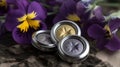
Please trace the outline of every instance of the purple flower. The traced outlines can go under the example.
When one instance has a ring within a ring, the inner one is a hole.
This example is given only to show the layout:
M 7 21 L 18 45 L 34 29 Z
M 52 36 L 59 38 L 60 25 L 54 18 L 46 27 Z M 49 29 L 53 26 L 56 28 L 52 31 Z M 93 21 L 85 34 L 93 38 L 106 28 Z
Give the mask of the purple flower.
M 89 10 L 88 12 L 89 7 L 84 4 L 83 1 L 81 1 L 77 2 L 73 0 L 68 0 L 64 2 L 61 7 L 58 14 L 56 16 L 53 21 L 53 23 L 57 23 L 58 21 L 65 20 L 70 20 L 75 22 L 81 27 L 82 31 L 82 35 L 85 36 L 87 35 L 87 30 L 90 25 L 95 23 L 100 24 L 102 25 L 103 23 L 103 18 L 104 18 L 102 14 L 102 9 L 98 6 L 96 6 L 93 10 Z
M 64 2 L 61 7 L 58 14 L 57 15 L 54 20 L 54 24 L 55 23 L 62 20 L 69 20 L 82 22 L 86 21 L 85 22 L 92 19 L 92 18 L 93 18 L 100 19 L 100 20 L 104 18 L 102 12 L 102 10 L 100 6 L 96 6 L 93 10 L 89 10 L 89 6 L 86 6 L 85 3 L 90 3 L 88 2 L 92 0 L 87 0 L 77 1 L 71 0 L 68 0 L 64 1 Z M 91 19 L 91 15 L 92 17 Z
M 73 0 L 68 0 L 70 1 L 66 0 L 62 5 L 59 11 L 59 12 L 56 17 L 55 16 L 54 23 L 55 23 L 62 20 L 66 20 L 79 21 L 81 20 L 80 15 L 82 14 L 86 14 L 84 13 L 86 8 L 85 8 L 84 4 L 80 2 L 78 3 Z M 79 6 L 78 7 L 78 5 L 79 5 Z
M 56 6 L 55 5 L 60 5 L 66 1 L 67 1 L 67 0 L 46 0 L 46 3 L 50 5 Z M 80 0 L 73 0 L 77 2 L 77 1 L 80 1 Z M 68 0 L 69 1 L 69 0 Z
M 110 20 L 110 22 L 104 26 L 103 26 L 96 24 L 91 25 L 88 30 L 88 35 L 97 41 L 97 46 L 99 49 L 103 49 L 107 48 L 108 50 L 115 51 L 120 49 L 120 40 L 117 35 L 116 33 L 118 29 L 120 26 L 120 19 L 117 18 L 115 19 Z
M 12 35 L 14 40 L 18 43 L 23 44 L 31 44 L 31 41 L 32 37 L 31 37 L 33 33 L 34 32 L 40 29 L 46 29 L 46 25 L 45 25 L 44 21 L 46 17 L 46 13 L 41 4 L 38 3 L 33 1 L 32 3 L 31 1 L 31 3 L 26 0 L 16 0 L 16 4 L 19 5 L 16 7 L 18 7 L 17 9 L 13 9 L 9 10 L 8 14 L 7 14 L 5 26 L 8 31 L 12 31 Z

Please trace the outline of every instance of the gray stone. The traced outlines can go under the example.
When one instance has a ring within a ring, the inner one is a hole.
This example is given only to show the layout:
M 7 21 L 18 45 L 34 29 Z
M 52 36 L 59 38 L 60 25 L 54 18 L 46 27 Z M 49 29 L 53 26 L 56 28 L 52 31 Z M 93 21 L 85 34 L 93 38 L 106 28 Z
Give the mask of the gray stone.
M 57 65 L 57 67 L 69 67 L 72 66 L 64 62 L 59 62 Z
M 106 62 L 102 62 L 97 65 L 94 67 L 113 67 L 113 66 Z
M 12 53 L 17 55 L 25 52 L 23 50 L 20 46 L 21 45 L 14 45 L 8 48 L 8 50 Z
M 42 64 L 37 60 L 35 56 L 30 56 L 27 60 L 28 67 L 44 67 L 43 64 Z

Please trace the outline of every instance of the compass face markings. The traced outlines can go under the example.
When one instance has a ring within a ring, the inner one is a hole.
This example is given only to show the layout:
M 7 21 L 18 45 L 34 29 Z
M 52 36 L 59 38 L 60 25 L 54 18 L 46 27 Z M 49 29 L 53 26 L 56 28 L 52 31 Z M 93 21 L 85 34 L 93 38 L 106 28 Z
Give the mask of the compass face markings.
M 75 35 L 76 33 L 75 29 L 71 26 L 69 25 L 63 25 L 59 26 L 56 32 L 56 36 L 58 40 L 60 40 L 68 35 Z
M 63 44 L 63 49 L 65 53 L 71 56 L 75 56 L 80 54 L 83 50 L 83 44 L 81 43 L 82 42 L 76 39 L 70 39 L 66 40 Z
M 37 35 L 37 38 L 40 43 L 47 44 L 52 44 L 52 41 L 49 34 L 41 34 Z

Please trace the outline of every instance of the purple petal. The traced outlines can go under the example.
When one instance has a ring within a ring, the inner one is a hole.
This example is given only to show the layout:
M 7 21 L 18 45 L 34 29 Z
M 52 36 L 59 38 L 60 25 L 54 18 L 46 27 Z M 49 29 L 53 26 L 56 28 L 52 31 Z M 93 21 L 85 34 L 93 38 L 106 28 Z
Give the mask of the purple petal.
M 108 40 L 104 38 L 100 38 L 102 39 L 98 39 L 96 45 L 97 43 L 97 48 L 99 48 L 101 50 L 105 49 L 105 46 L 108 42 Z
M 16 2 L 16 0 L 6 0 L 7 4 L 15 4 Z
M 89 36 L 95 39 L 99 39 L 104 38 L 105 34 L 105 32 L 103 28 L 99 25 L 98 24 L 94 24 L 92 25 L 88 28 L 88 32 L 87 30 Z
M 83 16 L 83 14 L 85 14 L 86 9 L 85 5 L 81 2 L 78 2 L 76 7 L 77 9 L 77 13 L 79 16 Z
M 17 43 L 22 44 L 31 44 L 32 35 L 33 31 L 29 31 L 25 33 L 23 33 L 17 28 L 15 28 L 12 33 L 13 38 Z
M 65 20 L 65 16 L 66 17 L 64 14 L 58 13 L 56 17 L 54 18 L 53 23 L 56 23 L 60 21 Z
M 74 13 L 76 13 L 76 2 L 73 0 L 66 0 L 62 5 L 60 9 L 60 12 L 66 15 Z
M 96 6 L 93 11 L 93 15 L 94 15 L 96 19 L 97 17 L 97 20 L 103 21 L 104 19 L 103 13 L 102 12 L 102 8 L 100 6 Z
M 120 41 L 119 37 L 115 34 L 113 34 L 113 36 L 106 45 L 105 47 L 110 50 L 112 51 L 116 51 L 120 49 Z
M 37 16 L 37 18 L 41 19 L 39 20 L 44 20 L 46 17 L 46 12 L 43 8 L 41 4 L 34 1 L 34 2 L 31 3 L 28 8 L 28 13 L 32 13 L 33 11 L 36 12 Z
M 41 24 L 40 29 L 43 30 L 47 30 L 47 25 L 43 22 L 39 23 Z
M 61 0 L 60 1 L 58 0 L 49 0 L 47 3 L 52 6 L 55 6 L 61 3 L 62 3 Z M 57 3 L 57 1 L 58 1 L 58 2 Z
M 24 10 L 22 11 L 26 11 L 29 3 L 28 0 L 16 0 L 16 5 L 18 8 Z
M 29 29 L 26 33 L 22 33 L 18 28 L 15 28 L 12 33 L 13 38 L 17 43 L 22 44 L 31 44 L 32 36 L 33 32 L 38 31 L 33 29 L 34 28 L 29 28 Z M 42 22 L 41 21 L 41 25 L 39 29 L 37 30 L 41 29 L 39 30 L 43 29 L 41 30 L 46 30 L 47 28 L 46 24 Z
M 113 31 L 119 28 L 120 26 L 120 19 L 117 18 L 115 19 L 110 20 L 109 24 L 111 31 Z
M 11 9 L 8 13 L 6 18 L 5 25 L 5 26 L 8 31 L 12 31 L 16 26 L 17 25 L 21 22 L 18 22 L 17 18 L 19 18 L 23 16 L 24 16 L 25 12 L 20 10 L 13 10 Z
M 73 0 L 66 0 L 62 5 L 59 12 L 55 18 L 54 17 L 53 23 L 55 23 L 62 20 L 65 20 L 68 15 L 71 14 L 76 13 L 76 2 Z

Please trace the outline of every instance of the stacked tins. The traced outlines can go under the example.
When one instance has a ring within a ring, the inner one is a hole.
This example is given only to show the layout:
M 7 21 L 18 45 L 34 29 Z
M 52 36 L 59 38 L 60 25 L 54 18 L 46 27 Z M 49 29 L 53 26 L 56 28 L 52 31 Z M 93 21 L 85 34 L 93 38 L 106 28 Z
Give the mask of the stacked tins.
M 43 51 L 54 51 L 57 46 L 58 53 L 60 57 L 64 60 L 69 62 L 76 63 L 80 61 L 82 61 L 88 56 L 90 48 L 88 41 L 83 37 L 81 35 L 81 31 L 78 25 L 74 22 L 66 20 L 62 20 L 64 21 L 61 21 L 57 23 L 52 27 L 51 31 L 49 30 L 41 30 L 34 33 L 32 37 L 32 42 L 33 46 Z

